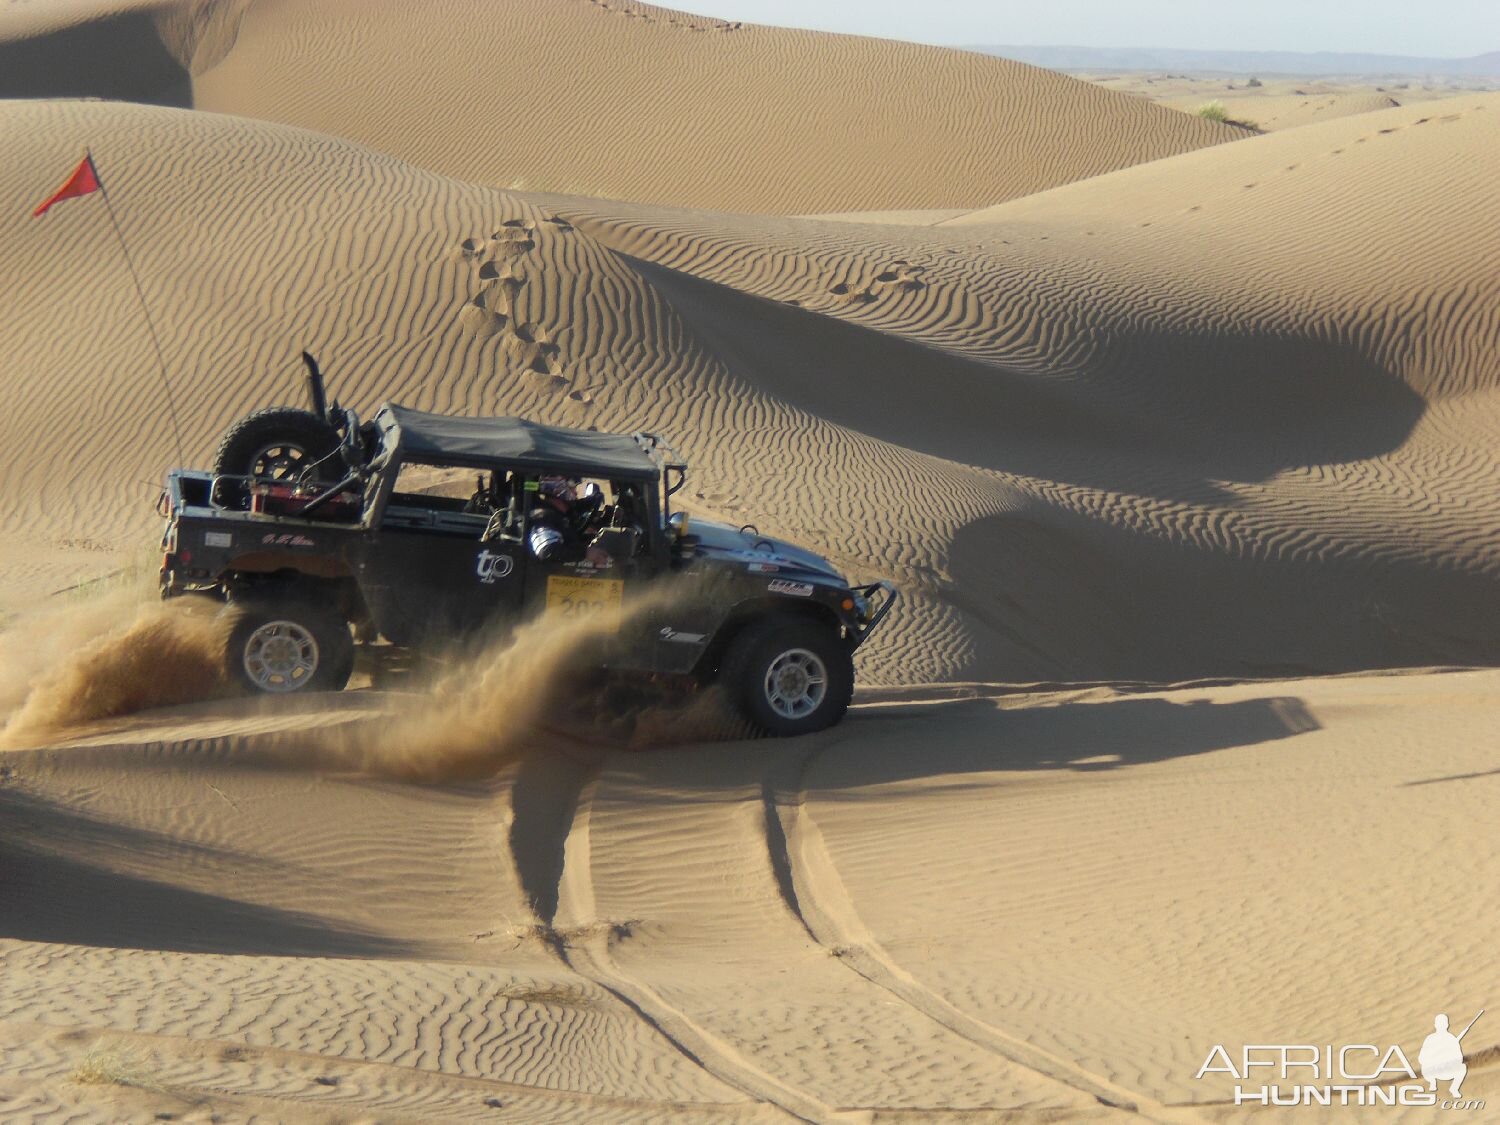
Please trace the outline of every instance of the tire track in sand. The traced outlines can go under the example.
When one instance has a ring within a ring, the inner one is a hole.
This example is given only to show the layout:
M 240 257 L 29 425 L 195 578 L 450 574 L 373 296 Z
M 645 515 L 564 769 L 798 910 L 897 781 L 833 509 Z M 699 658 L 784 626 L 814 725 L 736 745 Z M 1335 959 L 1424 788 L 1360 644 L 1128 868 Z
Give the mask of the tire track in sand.
M 510 849 L 532 896 L 538 919 L 537 934 L 567 967 L 610 993 L 687 1059 L 727 1085 L 753 1099 L 775 1107 L 797 1120 L 864 1123 L 873 1119 L 869 1111 L 843 1112 L 809 1093 L 786 1084 L 753 1063 L 729 1043 L 700 1024 L 649 985 L 623 972 L 611 956 L 612 944 L 630 935 L 634 920 L 602 920 L 597 915 L 591 868 L 590 815 L 602 763 L 572 766 L 576 781 L 569 815 L 538 841 L 512 827 Z M 550 894 L 532 890 L 555 873 L 555 886 Z M 562 828 L 560 856 L 554 849 L 558 825 Z M 561 795 L 554 789 L 551 795 L 554 814 Z
M 1017 1065 L 1093 1097 L 1103 1105 L 1161 1122 L 1188 1123 L 1203 1120 L 1192 1108 L 1166 1104 L 1092 1073 L 1069 1060 L 962 1010 L 912 976 L 887 953 L 864 924 L 840 876 L 819 827 L 806 809 L 805 777 L 818 755 L 839 742 L 820 742 L 802 754 L 778 759 L 767 773 L 762 790 L 769 861 L 788 910 L 801 922 L 812 940 L 829 951 L 843 965 L 958 1036 Z

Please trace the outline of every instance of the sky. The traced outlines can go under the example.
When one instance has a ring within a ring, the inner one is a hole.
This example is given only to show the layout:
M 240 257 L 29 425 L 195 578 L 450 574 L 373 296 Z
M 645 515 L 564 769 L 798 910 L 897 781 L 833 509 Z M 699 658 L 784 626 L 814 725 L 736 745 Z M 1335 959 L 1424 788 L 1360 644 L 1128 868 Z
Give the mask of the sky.
M 1209 0 L 653 0 L 668 7 L 731 20 L 852 33 L 954 46 L 994 44 L 1352 52 L 1460 58 L 1500 50 L 1500 0 L 1254 0 L 1232 3 Z

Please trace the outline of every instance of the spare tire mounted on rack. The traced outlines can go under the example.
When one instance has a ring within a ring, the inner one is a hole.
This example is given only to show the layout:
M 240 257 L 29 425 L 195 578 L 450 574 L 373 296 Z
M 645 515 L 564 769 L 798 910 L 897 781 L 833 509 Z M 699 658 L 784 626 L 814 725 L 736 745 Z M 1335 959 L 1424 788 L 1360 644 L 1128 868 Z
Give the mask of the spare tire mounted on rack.
M 331 484 L 341 478 L 343 466 L 337 455 L 340 447 L 339 435 L 330 424 L 309 411 L 288 407 L 277 407 L 258 411 L 238 421 L 225 435 L 216 454 L 213 469 L 216 478 L 256 478 L 288 483 L 301 480 Z M 245 507 L 250 496 L 244 479 L 219 479 L 215 481 L 214 500 L 225 507 Z

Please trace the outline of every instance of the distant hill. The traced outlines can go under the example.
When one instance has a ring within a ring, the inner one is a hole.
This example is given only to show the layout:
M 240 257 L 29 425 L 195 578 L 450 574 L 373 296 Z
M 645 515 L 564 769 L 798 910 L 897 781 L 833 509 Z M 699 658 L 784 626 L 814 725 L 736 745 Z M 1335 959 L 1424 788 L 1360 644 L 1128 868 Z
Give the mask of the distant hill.
M 968 49 L 1056 70 L 1157 70 L 1235 74 L 1402 76 L 1500 78 L 1500 51 L 1459 59 L 1327 52 L 1312 53 L 1192 50 L 1167 48 L 1099 48 L 1076 46 L 985 46 Z

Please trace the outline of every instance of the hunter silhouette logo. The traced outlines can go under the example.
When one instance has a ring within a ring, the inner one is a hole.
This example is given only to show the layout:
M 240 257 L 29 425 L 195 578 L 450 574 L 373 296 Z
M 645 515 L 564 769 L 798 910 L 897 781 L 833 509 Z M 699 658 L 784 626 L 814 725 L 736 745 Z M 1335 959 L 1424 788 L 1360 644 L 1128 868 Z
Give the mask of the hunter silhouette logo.
M 1419 1053 L 1419 1062 L 1422 1078 L 1428 1082 L 1429 1089 L 1435 1091 L 1439 1081 L 1448 1081 L 1450 1098 L 1461 1098 L 1460 1086 L 1468 1072 L 1460 1041 L 1484 1013 L 1482 1009 L 1456 1037 L 1449 1030 L 1449 1020 L 1446 1014 L 1438 1014 L 1434 1020 L 1434 1032 L 1427 1036 Z
M 1226 1075 L 1238 1083 L 1233 1090 L 1234 1105 L 1257 1104 L 1264 1106 L 1424 1106 L 1463 1110 L 1485 1109 L 1484 1100 L 1462 1099 L 1461 1086 L 1468 1072 L 1461 1042 L 1485 1011 L 1481 1009 L 1456 1036 L 1451 1032 L 1447 1014 L 1437 1015 L 1417 1057 L 1420 1073 L 1399 1044 L 1347 1043 L 1342 1045 L 1288 1044 L 1246 1044 L 1234 1055 L 1223 1044 L 1214 1045 L 1195 1077 L 1200 1080 L 1211 1075 Z M 1438 1083 L 1448 1082 L 1447 1094 L 1439 1098 Z

